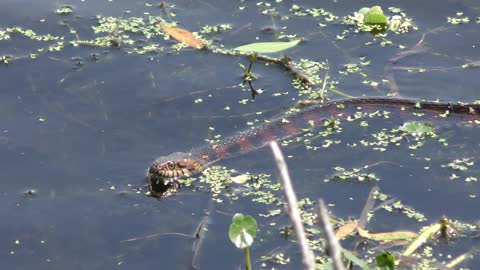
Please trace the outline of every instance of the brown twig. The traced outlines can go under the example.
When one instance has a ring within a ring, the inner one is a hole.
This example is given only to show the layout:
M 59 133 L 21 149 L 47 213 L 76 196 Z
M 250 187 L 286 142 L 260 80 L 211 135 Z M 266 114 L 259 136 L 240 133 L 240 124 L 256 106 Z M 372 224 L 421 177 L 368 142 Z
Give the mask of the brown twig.
M 292 65 L 291 64 L 291 59 L 288 57 L 278 58 L 274 58 L 262 55 L 257 55 L 257 59 L 265 62 L 277 64 L 281 66 L 286 70 L 291 73 L 301 81 L 302 83 L 307 84 L 314 85 L 306 75 L 305 75 L 299 70 Z
M 280 181 L 283 188 L 284 195 L 287 201 L 287 210 L 300 246 L 302 254 L 302 258 L 304 269 L 313 270 L 315 269 L 315 260 L 314 255 L 308 244 L 308 240 L 306 237 L 303 224 L 300 215 L 297 198 L 296 197 L 290 178 L 287 165 L 284 159 L 284 157 L 278 144 L 276 141 L 271 141 L 270 144 L 278 169 L 280 176 Z

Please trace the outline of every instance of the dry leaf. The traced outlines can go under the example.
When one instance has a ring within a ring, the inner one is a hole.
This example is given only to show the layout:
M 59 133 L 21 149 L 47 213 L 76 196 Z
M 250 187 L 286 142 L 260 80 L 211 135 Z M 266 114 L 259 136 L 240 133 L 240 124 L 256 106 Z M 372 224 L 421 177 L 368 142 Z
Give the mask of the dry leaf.
M 349 235 L 356 230 L 357 226 L 357 222 L 350 222 L 341 226 L 335 233 L 336 237 L 340 240 L 342 240 L 346 238 Z
M 397 231 L 378 233 L 371 233 L 359 227 L 357 229 L 359 233 L 360 236 L 373 240 L 380 241 L 395 240 L 399 240 L 412 239 L 417 237 L 417 234 L 413 232 L 407 231 Z
M 401 255 L 408 256 L 414 253 L 416 249 L 428 241 L 428 239 L 435 235 L 438 232 L 442 229 L 442 224 L 437 223 L 430 226 L 421 233 L 410 245 L 403 253 L 404 254 Z
M 368 231 L 365 230 L 359 227 L 357 229 L 359 233 L 359 235 L 365 238 L 369 238 L 369 234 Z
M 184 43 L 191 47 L 196 49 L 200 49 L 204 47 L 205 43 L 200 39 L 195 37 L 192 33 L 186 30 L 180 28 L 172 27 L 162 24 L 160 24 L 160 26 L 163 30 L 165 32 L 171 36 L 173 38 L 178 41 L 182 43 Z

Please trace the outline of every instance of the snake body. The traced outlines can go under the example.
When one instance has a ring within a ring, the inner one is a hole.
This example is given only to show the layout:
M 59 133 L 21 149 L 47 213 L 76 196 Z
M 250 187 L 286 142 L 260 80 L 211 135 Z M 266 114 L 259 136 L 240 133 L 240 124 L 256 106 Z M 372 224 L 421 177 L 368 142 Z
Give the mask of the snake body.
M 161 193 L 172 187 L 175 179 L 196 174 L 217 161 L 244 153 L 263 147 L 270 141 L 285 139 L 299 134 L 308 129 L 313 129 L 323 126 L 326 120 L 332 119 L 341 120 L 351 119 L 366 113 L 386 113 L 409 119 L 413 118 L 428 121 L 440 120 L 445 117 L 459 116 L 468 121 L 478 120 L 480 116 L 480 104 L 446 103 L 399 98 L 373 97 L 363 97 L 332 101 L 324 103 L 317 103 L 287 114 L 282 117 L 276 118 L 256 127 L 226 138 L 214 144 L 208 144 L 185 153 L 177 152 L 155 160 L 148 170 L 148 179 L 151 190 Z

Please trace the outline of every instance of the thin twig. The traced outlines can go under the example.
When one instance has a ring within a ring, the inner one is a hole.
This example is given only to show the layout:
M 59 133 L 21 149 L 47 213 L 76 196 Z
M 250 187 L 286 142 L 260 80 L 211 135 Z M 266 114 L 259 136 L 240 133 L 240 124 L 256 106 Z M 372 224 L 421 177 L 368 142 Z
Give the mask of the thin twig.
M 399 88 L 396 82 L 395 76 L 393 72 L 393 65 L 401 59 L 413 55 L 424 53 L 430 50 L 429 48 L 424 46 L 424 41 L 426 34 L 424 33 L 418 43 L 411 48 L 400 52 L 388 60 L 388 61 L 384 68 L 384 76 L 390 84 L 390 94 L 399 94 Z
M 360 215 L 358 223 L 358 227 L 363 228 L 361 229 L 366 229 L 366 226 L 368 217 L 368 213 L 374 208 L 375 200 L 375 196 L 379 190 L 379 186 L 374 186 L 370 191 L 368 198 L 364 206 Z
M 344 270 L 346 269 L 341 259 L 341 252 L 342 248 L 337 238 L 336 237 L 331 225 L 329 222 L 329 218 L 327 213 L 327 209 L 322 199 L 319 199 L 319 224 L 323 231 L 324 232 L 330 256 L 331 256 L 333 264 L 333 268 L 336 270 Z
M 298 203 L 290 178 L 287 165 L 284 159 L 284 157 L 279 146 L 277 142 L 273 141 L 269 143 L 277 165 L 284 194 L 287 201 L 287 210 L 292 223 L 293 223 L 294 230 L 301 249 L 304 269 L 313 270 L 315 269 L 315 260 L 314 255 L 309 246 L 305 233 L 299 210 Z
M 322 101 L 324 99 L 324 95 L 325 91 L 328 78 L 329 69 L 328 58 L 326 61 L 327 67 L 324 79 L 323 78 L 323 82 L 322 89 L 318 92 L 320 92 L 320 97 Z
M 199 269 L 198 265 L 199 255 L 203 245 L 208 229 L 208 225 L 210 222 L 210 211 L 207 211 L 202 219 L 198 225 L 194 234 L 195 240 L 192 246 L 192 261 L 191 265 L 193 269 Z M 210 208 L 214 207 L 211 204 Z
M 388 61 L 392 63 L 395 63 L 401 59 L 402 59 L 409 56 L 418 54 L 426 52 L 430 50 L 430 48 L 429 48 L 424 45 L 425 33 L 424 33 L 421 38 L 412 48 L 405 50 L 401 51 L 391 58 Z
M 399 66 L 395 67 L 392 67 L 392 70 L 411 71 L 423 72 L 442 71 L 446 71 L 454 69 L 464 69 L 464 67 L 463 66 L 443 67 L 422 67 L 404 66 Z M 475 67 L 473 64 L 471 67 Z
M 192 235 L 191 234 L 187 234 L 175 232 L 170 232 L 172 233 L 162 233 L 149 235 L 141 237 L 137 237 L 124 240 L 119 241 L 122 242 L 129 242 L 141 240 L 147 240 L 158 237 L 165 236 L 169 236 L 171 235 L 185 237 L 192 237 Z

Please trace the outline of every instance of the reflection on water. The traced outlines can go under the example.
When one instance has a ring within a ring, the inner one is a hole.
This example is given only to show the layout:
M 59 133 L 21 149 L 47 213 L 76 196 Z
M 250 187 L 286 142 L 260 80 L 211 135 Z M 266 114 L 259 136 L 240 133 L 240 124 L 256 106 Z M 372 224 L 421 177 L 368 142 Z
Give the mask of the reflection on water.
M 230 48 L 259 40 L 272 41 L 278 33 L 262 31 L 267 25 L 308 40 L 287 53 L 294 60 L 305 58 L 320 62 L 328 59 L 331 82 L 339 81 L 336 88 L 351 96 L 388 94 L 384 71 L 385 63 L 401 50 L 396 46 L 364 45 L 373 39 L 367 34 L 352 34 L 344 42 L 335 38 L 345 29 L 339 24 L 318 27 L 326 22 L 316 17 L 295 17 L 290 0 L 274 5 L 280 17 L 272 17 L 262 14 L 268 7 L 249 2 L 213 1 L 176 1 L 164 7 L 143 2 L 121 1 L 68 1 L 62 4 L 71 6 L 74 14 L 56 15 L 57 2 L 3 1 L 0 5 L 0 38 L 8 27 L 19 27 L 8 40 L 0 40 L 1 48 L 0 56 L 9 55 L 9 61 L 0 65 L 0 159 L 1 207 L 0 264 L 9 269 L 102 269 L 116 267 L 144 269 L 160 266 L 164 269 L 191 269 L 193 238 L 169 233 L 192 234 L 209 206 L 210 194 L 187 188 L 169 199 L 156 200 L 143 195 L 145 169 L 158 156 L 191 149 L 218 135 L 228 136 L 279 114 L 302 98 L 292 86 L 290 74 L 277 67 L 256 62 L 253 69 L 258 78 L 253 86 L 264 91 L 251 102 L 249 88 L 238 85 L 244 80 L 238 63 L 249 65 L 246 58 L 188 49 L 176 52 L 170 48 L 173 42 L 159 37 L 153 39 L 163 50 L 143 54 L 129 53 L 152 44 L 143 34 L 127 32 L 136 44 L 121 43 L 119 48 L 69 45 L 70 40 L 90 40 L 102 34 L 92 32 L 92 26 L 98 26 L 96 15 L 146 19 L 150 16 L 160 16 L 169 21 L 177 20 L 183 28 L 198 31 L 205 25 L 231 24 L 233 30 L 206 36 Z M 307 151 L 303 144 L 290 144 L 285 148 L 299 197 L 322 198 L 335 204 L 334 213 L 341 217 L 357 216 L 372 185 L 322 181 L 336 173 L 334 168 L 340 166 L 348 169 L 371 166 L 367 171 L 378 175 L 381 190 L 426 214 L 433 221 L 443 214 L 466 221 L 475 220 L 474 202 L 479 194 L 473 177 L 477 177 L 478 129 L 447 121 L 438 130 L 439 137 L 447 139 L 449 147 L 441 147 L 437 139 L 428 139 L 418 152 L 407 148 L 416 142 L 407 141 L 399 147 L 393 146 L 383 152 L 351 145 L 371 138 L 371 131 L 392 127 L 376 121 L 363 131 L 356 125 L 346 123 L 336 139 L 343 142 L 325 150 Z M 428 52 L 404 58 L 395 63 L 393 71 L 401 96 L 430 99 L 472 101 L 477 98 L 477 70 L 461 68 L 466 62 L 477 61 L 476 32 L 471 24 L 436 29 L 445 25 L 445 18 L 460 10 L 468 10 L 468 3 L 464 5 L 434 2 L 438 12 L 424 12 L 430 8 L 401 2 L 391 4 L 405 9 L 421 30 L 392 37 L 393 42 L 409 47 L 417 43 L 426 31 L 425 42 Z M 226 230 L 234 212 L 255 213 L 266 212 L 263 207 L 244 199 L 218 204 L 212 212 L 208 233 L 197 261 L 200 268 L 235 268 L 241 263 L 242 254 L 229 243 Z M 280 217 L 274 227 L 261 227 L 260 238 L 268 244 L 258 246 L 255 264 L 260 265 L 259 256 L 280 250 L 289 253 L 295 265 L 300 265 L 295 246 L 278 235 L 277 229 L 289 223 Z M 275 173 L 269 150 L 261 149 L 220 163 L 239 172 Z M 325 3 L 324 8 L 341 17 L 361 8 L 359 2 Z M 471 158 L 475 164 L 466 171 L 457 171 L 445 165 L 462 158 Z M 385 227 L 390 228 L 418 230 L 418 223 L 403 220 Z M 344 75 L 347 64 L 357 64 L 366 76 L 359 74 Z M 39 41 L 20 31 L 29 29 L 43 38 Z M 316 2 L 306 2 L 303 9 L 318 7 Z M 318 139 L 313 142 L 320 147 L 325 141 Z M 141 239 L 154 234 L 160 235 L 151 239 Z M 322 69 L 318 75 L 322 79 L 325 74 Z M 35 194 L 24 194 L 29 190 L 35 190 Z M 460 177 L 452 181 L 452 173 Z M 330 93 L 331 98 L 341 97 Z

